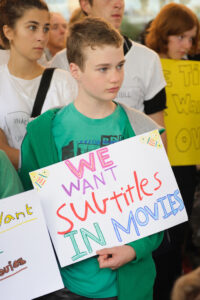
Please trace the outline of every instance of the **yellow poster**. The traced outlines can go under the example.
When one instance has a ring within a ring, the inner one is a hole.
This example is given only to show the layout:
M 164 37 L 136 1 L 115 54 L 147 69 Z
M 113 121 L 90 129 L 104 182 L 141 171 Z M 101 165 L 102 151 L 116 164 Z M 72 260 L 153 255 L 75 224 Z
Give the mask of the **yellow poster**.
M 166 89 L 167 99 L 167 108 L 165 111 L 165 120 L 168 144 L 168 155 L 171 165 L 176 166 L 200 164 L 200 62 L 195 61 L 181 60 L 161 59 L 164 74 L 167 85 Z

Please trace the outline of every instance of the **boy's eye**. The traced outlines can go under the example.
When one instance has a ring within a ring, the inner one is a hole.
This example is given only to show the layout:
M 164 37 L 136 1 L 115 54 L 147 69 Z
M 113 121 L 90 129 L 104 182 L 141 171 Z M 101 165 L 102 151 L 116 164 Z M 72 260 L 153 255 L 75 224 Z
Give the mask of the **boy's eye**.
M 37 29 L 36 25 L 30 25 L 29 28 L 31 31 L 35 31 Z
M 121 70 L 123 68 L 124 64 L 123 62 L 121 65 L 120 63 L 117 67 L 118 70 Z
M 46 28 L 45 26 L 43 30 L 44 32 L 45 33 L 49 32 L 49 27 L 46 26 Z
M 106 67 L 101 67 L 103 68 L 99 68 L 99 71 L 103 73 L 107 71 L 109 69 Z

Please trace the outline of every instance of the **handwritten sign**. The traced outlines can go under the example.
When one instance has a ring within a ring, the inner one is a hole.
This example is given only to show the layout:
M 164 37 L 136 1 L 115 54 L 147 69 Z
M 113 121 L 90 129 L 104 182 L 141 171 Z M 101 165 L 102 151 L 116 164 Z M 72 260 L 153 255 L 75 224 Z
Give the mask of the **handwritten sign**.
M 167 83 L 166 91 L 167 95 L 167 107 L 165 116 L 165 120 L 168 143 L 168 154 L 171 164 L 175 166 L 187 165 L 200 164 L 200 62 L 165 59 L 161 59 L 165 78 Z
M 8 300 L 27 300 L 35 298 L 54 291 L 63 288 L 63 285 L 55 257 L 38 198 L 38 193 L 33 190 L 28 192 L 0 200 L 0 287 L 0 298 Z
M 163 230 L 187 220 L 187 216 L 179 190 L 173 174 L 159 134 L 157 130 L 149 133 L 125 140 L 112 145 L 89 152 L 73 158 L 30 173 L 31 179 L 41 198 L 47 223 L 61 266 L 63 267 L 95 255 L 97 250 L 102 248 L 122 245 Z M 46 179 L 43 185 L 43 178 Z

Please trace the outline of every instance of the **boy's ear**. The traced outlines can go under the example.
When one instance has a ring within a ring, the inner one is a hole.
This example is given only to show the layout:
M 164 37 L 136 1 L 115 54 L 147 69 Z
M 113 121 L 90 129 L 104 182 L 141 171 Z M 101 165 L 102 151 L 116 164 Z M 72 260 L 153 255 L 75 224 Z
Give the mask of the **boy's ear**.
M 83 12 L 85 12 L 89 17 L 90 14 L 91 6 L 88 0 L 79 0 L 80 6 Z
M 69 68 L 70 66 L 70 72 L 74 79 L 79 80 L 80 78 L 81 71 L 78 65 L 74 63 L 70 63 Z
M 4 25 L 3 27 L 3 31 L 5 36 L 9 41 L 10 43 L 12 41 L 13 37 L 13 29 L 7 25 Z

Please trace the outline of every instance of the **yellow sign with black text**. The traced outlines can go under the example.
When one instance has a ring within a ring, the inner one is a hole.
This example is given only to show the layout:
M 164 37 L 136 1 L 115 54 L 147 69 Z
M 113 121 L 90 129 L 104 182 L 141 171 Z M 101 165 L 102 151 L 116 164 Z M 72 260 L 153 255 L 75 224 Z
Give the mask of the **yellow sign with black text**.
M 166 88 L 167 100 L 167 108 L 165 111 L 165 121 L 168 145 L 168 155 L 171 165 L 174 166 L 193 165 L 200 164 L 200 62 L 185 60 L 181 60 L 161 59 L 164 74 L 167 84 Z

